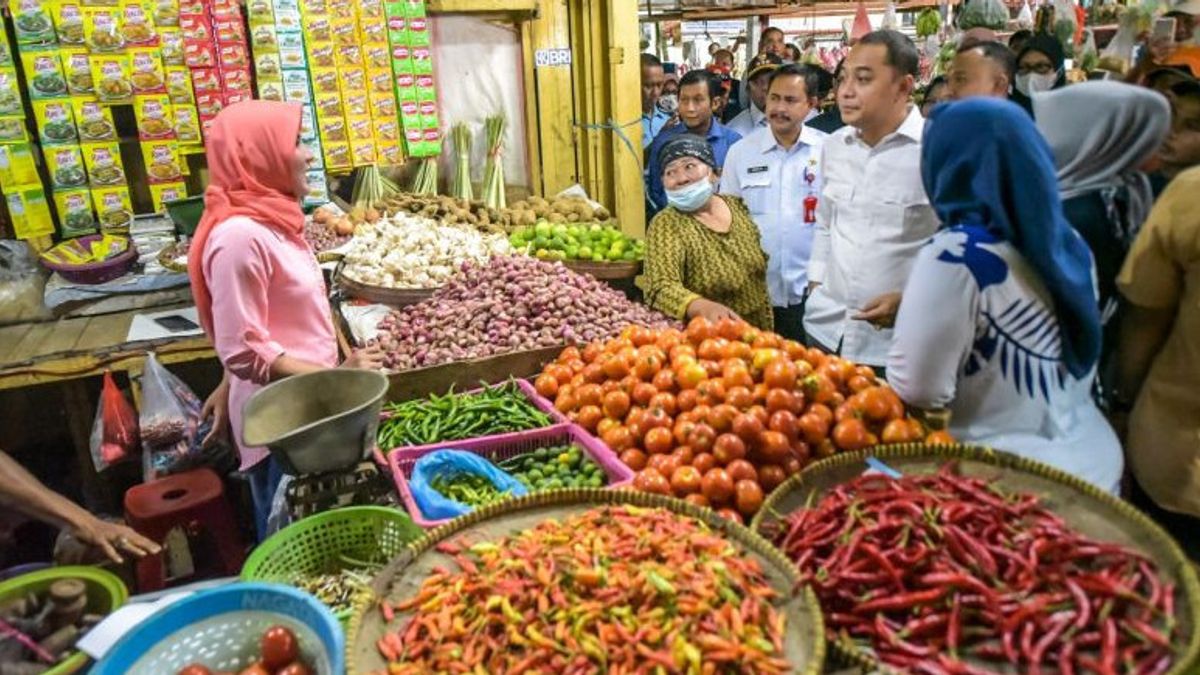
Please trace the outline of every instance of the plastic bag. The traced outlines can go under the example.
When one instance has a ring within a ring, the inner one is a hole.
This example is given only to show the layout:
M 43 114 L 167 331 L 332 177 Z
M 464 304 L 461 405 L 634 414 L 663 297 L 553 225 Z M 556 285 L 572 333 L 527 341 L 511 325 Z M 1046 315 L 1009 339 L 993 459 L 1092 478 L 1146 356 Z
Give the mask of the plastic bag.
M 508 492 L 515 497 L 527 494 L 526 488 L 510 475 L 482 457 L 468 452 L 457 450 L 439 450 L 422 457 L 416 462 L 409 480 L 409 487 L 415 501 L 426 519 L 445 519 L 457 517 L 470 512 L 472 507 L 447 497 L 436 490 L 431 483 L 437 476 L 464 473 L 479 475 L 487 479 L 501 492 Z
M 1124 75 L 1133 64 L 1133 54 L 1138 43 L 1139 23 L 1139 16 L 1132 11 L 1122 15 L 1117 33 L 1099 56 L 1098 68 L 1107 70 Z
M 140 432 L 143 449 L 143 480 L 150 481 L 191 466 L 192 455 L 198 451 L 202 404 L 189 387 L 161 365 L 151 352 L 147 357 L 142 382 L 142 408 L 139 420 Z
M 1006 28 L 1009 19 L 1008 10 L 1001 0 L 968 0 L 959 17 L 958 27 L 963 31 L 980 27 L 995 30 L 1002 30 Z
M 1055 16 L 1053 28 L 1053 34 L 1063 46 L 1064 53 L 1067 58 L 1074 58 L 1076 45 L 1077 33 L 1079 29 L 1075 10 L 1076 6 L 1072 0 L 1054 0 Z
M 14 240 L 2 240 L 0 244 L 0 325 L 49 319 L 52 315 L 43 303 L 46 274 L 40 266 L 26 242 Z
M 136 413 L 114 381 L 110 370 L 104 373 L 103 386 L 90 439 L 90 451 L 96 471 L 100 472 L 112 465 L 130 457 L 137 451 L 139 440 L 139 431 Z
M 1029 4 L 1028 0 L 1025 0 L 1021 9 L 1018 14 L 1016 20 L 1018 28 L 1025 30 L 1032 30 L 1034 23 L 1034 17 L 1033 12 Z
M 899 27 L 899 23 L 894 2 L 890 0 L 886 5 L 883 19 L 881 23 L 881 29 L 897 30 Z

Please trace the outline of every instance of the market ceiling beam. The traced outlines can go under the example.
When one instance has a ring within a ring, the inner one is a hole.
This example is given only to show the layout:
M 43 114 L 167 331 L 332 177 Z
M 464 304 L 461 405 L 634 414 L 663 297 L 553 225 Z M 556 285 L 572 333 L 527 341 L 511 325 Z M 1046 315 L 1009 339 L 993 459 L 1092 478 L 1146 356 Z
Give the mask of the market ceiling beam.
M 527 14 L 536 14 L 539 8 L 540 0 L 427 0 L 427 11 L 432 14 L 447 14 L 456 13 L 463 14 L 486 13 Z

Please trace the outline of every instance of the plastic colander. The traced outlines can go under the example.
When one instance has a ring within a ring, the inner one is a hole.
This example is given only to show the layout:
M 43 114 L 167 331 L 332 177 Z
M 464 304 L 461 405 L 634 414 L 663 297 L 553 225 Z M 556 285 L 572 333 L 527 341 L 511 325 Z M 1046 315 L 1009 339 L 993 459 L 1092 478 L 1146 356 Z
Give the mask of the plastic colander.
M 329 610 L 309 594 L 287 586 L 262 583 L 236 583 L 199 592 L 159 610 L 125 635 L 91 671 L 92 675 L 170 675 L 193 663 L 199 663 L 214 671 L 241 671 L 260 657 L 260 637 L 270 627 L 280 624 L 289 628 L 296 634 L 302 660 L 318 675 L 339 675 L 344 672 L 344 636 L 341 626 Z

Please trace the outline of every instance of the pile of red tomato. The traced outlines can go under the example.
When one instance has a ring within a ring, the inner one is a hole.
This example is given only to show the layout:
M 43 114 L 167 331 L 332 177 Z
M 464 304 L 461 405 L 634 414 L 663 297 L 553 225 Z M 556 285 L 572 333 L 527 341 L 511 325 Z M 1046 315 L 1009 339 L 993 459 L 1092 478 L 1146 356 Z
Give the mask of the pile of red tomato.
M 765 495 L 813 459 L 883 443 L 951 442 L 945 432 L 928 433 L 918 421 L 908 416 L 897 394 L 876 378 L 873 370 L 731 319 L 712 322 L 696 317 L 684 331 L 673 329 L 656 330 L 631 326 L 615 339 L 567 349 L 534 380 L 538 394 L 553 401 L 556 409 L 601 439 L 637 474 L 633 485 L 640 490 L 680 497 L 739 521 L 758 512 Z

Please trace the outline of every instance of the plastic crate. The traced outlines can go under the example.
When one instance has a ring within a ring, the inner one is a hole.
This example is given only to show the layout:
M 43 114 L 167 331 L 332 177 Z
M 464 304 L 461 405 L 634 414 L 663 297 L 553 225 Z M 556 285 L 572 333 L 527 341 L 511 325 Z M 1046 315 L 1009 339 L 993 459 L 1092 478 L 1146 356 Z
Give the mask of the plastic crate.
M 590 458 L 598 464 L 608 477 L 608 489 L 622 488 L 632 483 L 633 473 L 613 452 L 576 425 L 561 424 L 550 427 L 517 433 L 451 442 L 417 448 L 398 449 L 388 453 L 388 459 L 398 491 L 414 522 L 422 527 L 431 528 L 447 523 L 449 519 L 425 519 L 409 488 L 408 480 L 418 459 L 434 451 L 451 449 L 469 452 L 497 462 L 541 448 L 569 444 L 579 447 Z
M 483 440 L 510 441 L 531 430 L 498 434 L 454 441 L 448 441 L 432 444 L 412 446 L 398 446 L 394 448 L 386 449 L 375 447 L 373 454 L 376 463 L 386 469 L 391 467 L 387 456 L 396 450 L 417 451 L 428 451 L 434 449 L 445 448 L 447 443 L 460 443 L 469 440 Z M 518 388 L 537 408 L 551 417 L 552 421 L 551 426 L 570 423 L 569 419 L 556 410 L 553 403 L 538 395 L 533 385 L 525 379 L 516 380 Z M 386 410 L 381 414 L 381 420 L 386 420 L 389 416 Z M 483 387 L 464 392 L 471 393 L 482 391 Z M 492 386 L 502 386 L 502 382 Z

